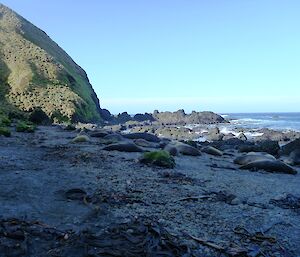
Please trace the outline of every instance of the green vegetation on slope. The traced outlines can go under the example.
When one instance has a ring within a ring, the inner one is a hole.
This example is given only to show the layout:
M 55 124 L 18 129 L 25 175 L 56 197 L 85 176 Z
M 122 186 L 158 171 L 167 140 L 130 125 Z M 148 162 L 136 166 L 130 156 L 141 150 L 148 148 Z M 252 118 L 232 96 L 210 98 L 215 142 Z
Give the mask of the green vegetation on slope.
M 84 70 L 73 61 L 69 55 L 47 36 L 47 34 L 8 8 L 0 4 L 0 81 L 1 85 L 0 92 L 4 104 L 11 108 L 15 106 L 24 111 L 31 111 L 37 107 L 41 108 L 49 117 L 53 116 L 57 116 L 59 121 L 71 120 L 73 121 L 96 122 L 101 121 L 99 101 L 90 83 Z
M 51 56 L 59 63 L 65 68 L 58 75 L 58 80 L 64 83 L 69 85 L 74 92 L 81 96 L 86 103 L 78 109 L 77 118 L 86 117 L 89 121 L 97 116 L 100 121 L 100 116 L 98 107 L 98 99 L 89 82 L 86 74 L 83 69 L 76 64 L 66 53 L 65 51 L 58 46 L 55 42 L 51 40 L 45 32 L 40 30 L 22 18 L 22 26 L 21 28 L 23 37 L 29 41 L 45 50 Z

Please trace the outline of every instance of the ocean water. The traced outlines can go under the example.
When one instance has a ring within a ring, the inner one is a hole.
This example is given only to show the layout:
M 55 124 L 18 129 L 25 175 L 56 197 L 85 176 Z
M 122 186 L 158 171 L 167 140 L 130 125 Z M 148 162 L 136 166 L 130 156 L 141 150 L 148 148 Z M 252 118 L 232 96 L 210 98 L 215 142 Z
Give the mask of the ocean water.
M 283 131 L 296 131 L 300 132 L 300 113 L 236 113 L 232 114 L 221 114 L 224 118 L 230 121 L 230 123 L 227 127 L 228 129 L 233 128 L 242 128 L 255 129 L 253 130 L 259 129 L 266 128 Z

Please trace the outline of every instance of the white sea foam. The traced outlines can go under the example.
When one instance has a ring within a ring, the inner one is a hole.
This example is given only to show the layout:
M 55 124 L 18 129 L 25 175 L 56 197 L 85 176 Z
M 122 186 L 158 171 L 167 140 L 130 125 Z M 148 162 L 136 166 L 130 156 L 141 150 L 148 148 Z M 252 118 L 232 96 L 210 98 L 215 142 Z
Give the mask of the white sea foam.
M 244 133 L 247 138 L 249 138 L 250 136 L 250 138 L 262 136 L 264 133 L 256 132 L 246 132 Z
M 204 137 L 200 137 L 196 139 L 193 141 L 200 142 L 204 142 L 208 140 Z
M 235 130 L 230 129 L 230 127 L 221 127 L 220 129 L 220 133 L 224 134 L 225 135 L 232 134 L 236 136 L 240 135 L 238 134 L 240 133 L 233 131 Z

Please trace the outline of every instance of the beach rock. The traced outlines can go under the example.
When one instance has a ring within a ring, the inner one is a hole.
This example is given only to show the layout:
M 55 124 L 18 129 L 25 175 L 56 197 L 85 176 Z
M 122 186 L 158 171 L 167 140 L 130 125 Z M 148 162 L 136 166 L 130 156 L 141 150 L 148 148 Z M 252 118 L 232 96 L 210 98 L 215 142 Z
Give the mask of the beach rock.
M 136 144 L 129 142 L 123 142 L 119 143 L 111 144 L 103 148 L 103 150 L 111 151 L 115 151 L 128 152 L 144 152 L 144 150 L 136 145 Z
M 241 152 L 265 152 L 273 155 L 277 155 L 280 149 L 280 147 L 277 141 L 269 141 L 269 140 L 267 141 L 257 142 L 256 144 L 252 145 L 245 145 L 240 147 L 239 150 Z
M 247 154 L 242 156 L 237 157 L 234 161 L 235 164 L 244 165 L 248 164 L 249 163 L 257 161 L 270 160 L 275 160 L 277 159 L 273 156 L 269 154 L 256 152 L 251 152 Z
M 149 133 L 145 133 L 145 132 L 143 133 L 137 133 L 123 134 L 124 137 L 130 139 L 142 139 L 146 140 L 150 142 L 154 142 L 156 143 L 160 142 L 160 139 L 155 135 Z
M 280 173 L 293 174 L 293 175 L 297 174 L 297 171 L 288 165 L 280 161 L 276 160 L 259 160 L 257 161 L 251 162 L 240 167 L 240 169 L 245 169 L 254 171 L 261 170 L 262 170 L 273 173 Z
M 281 154 L 284 155 L 289 155 L 294 151 L 296 150 L 300 150 L 300 138 L 299 138 L 295 140 L 283 146 L 282 146 L 281 150 Z
M 183 154 L 184 155 L 197 156 L 201 155 L 200 151 L 194 147 L 187 144 L 182 143 L 180 142 L 176 142 L 174 145 L 179 153 Z
M 204 147 L 200 150 L 203 152 L 211 155 L 218 156 L 222 156 L 223 154 L 223 152 L 211 146 L 208 146 Z

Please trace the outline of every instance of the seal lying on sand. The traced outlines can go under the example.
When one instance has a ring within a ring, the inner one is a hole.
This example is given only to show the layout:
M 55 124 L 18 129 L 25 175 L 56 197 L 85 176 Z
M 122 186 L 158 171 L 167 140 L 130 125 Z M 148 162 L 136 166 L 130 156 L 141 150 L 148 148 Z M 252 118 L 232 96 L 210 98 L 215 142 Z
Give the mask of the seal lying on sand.
M 244 165 L 248 164 L 249 163 L 257 161 L 270 160 L 275 160 L 277 159 L 273 156 L 269 154 L 265 153 L 253 152 L 251 152 L 247 154 L 242 156 L 237 157 L 234 161 L 235 164 Z
M 117 150 L 115 151 L 128 152 L 144 152 L 144 150 L 136 145 L 136 144 L 128 142 L 121 142 L 123 143 L 119 143 L 111 144 L 103 148 L 103 150 L 112 151 Z
M 294 150 L 293 153 L 292 151 L 289 157 L 293 165 L 300 165 L 300 149 L 296 149 L 298 150 Z
M 280 173 L 293 174 L 293 175 L 297 174 L 297 171 L 288 165 L 280 161 L 276 160 L 265 159 L 263 160 L 259 160 L 251 162 L 240 167 L 240 169 L 255 170 L 253 171 L 259 170 L 263 170 L 269 172 L 276 173 Z
M 172 155 L 176 155 L 177 154 L 176 151 L 184 155 L 197 156 L 201 155 L 200 151 L 196 148 L 187 144 L 180 142 L 175 141 L 170 143 L 163 149 L 167 151 Z
M 214 147 L 210 146 L 205 146 L 207 147 L 204 147 L 200 150 L 203 152 L 211 155 L 218 156 L 222 156 L 223 154 L 223 152 L 219 150 Z

